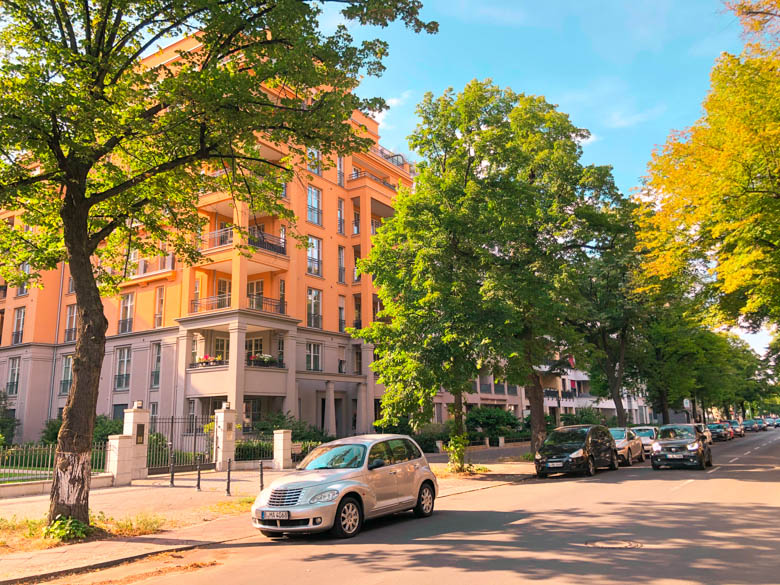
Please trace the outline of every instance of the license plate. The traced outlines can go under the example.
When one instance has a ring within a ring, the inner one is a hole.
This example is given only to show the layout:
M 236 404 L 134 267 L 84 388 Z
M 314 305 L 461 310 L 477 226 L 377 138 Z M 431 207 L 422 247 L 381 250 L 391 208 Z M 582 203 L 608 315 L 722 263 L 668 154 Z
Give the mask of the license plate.
M 668 453 L 667 458 L 674 459 L 681 459 L 683 458 L 683 454 L 669 454 Z
M 261 519 L 278 520 L 284 520 L 289 519 L 289 511 L 265 511 L 261 513 Z
M 563 467 L 563 463 L 561 462 L 549 462 L 547 465 L 548 467 L 555 468 Z

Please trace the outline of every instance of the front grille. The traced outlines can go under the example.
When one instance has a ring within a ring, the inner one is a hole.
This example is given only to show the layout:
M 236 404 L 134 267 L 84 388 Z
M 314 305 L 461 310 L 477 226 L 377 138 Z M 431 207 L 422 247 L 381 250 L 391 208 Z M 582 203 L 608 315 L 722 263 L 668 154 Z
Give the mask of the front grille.
M 279 489 L 273 490 L 269 499 L 268 505 L 274 507 L 284 507 L 293 506 L 297 504 L 303 488 L 296 488 L 294 489 Z
M 308 518 L 306 519 L 282 520 L 261 520 L 261 525 L 271 527 L 295 527 L 308 526 L 310 521 Z

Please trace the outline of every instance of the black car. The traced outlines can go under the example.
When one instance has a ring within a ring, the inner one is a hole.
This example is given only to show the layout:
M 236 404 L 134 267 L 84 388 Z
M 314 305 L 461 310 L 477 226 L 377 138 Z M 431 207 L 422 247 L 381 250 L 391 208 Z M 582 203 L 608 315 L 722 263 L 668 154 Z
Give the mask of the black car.
M 720 423 L 713 423 L 706 425 L 712 434 L 713 440 L 719 440 L 726 441 L 732 439 L 732 434 L 726 424 Z
M 747 419 L 742 422 L 745 431 L 749 431 L 756 432 L 760 430 L 760 427 L 757 421 L 753 419 Z
M 589 476 L 594 475 L 598 467 L 608 467 L 613 470 L 618 469 L 619 460 L 615 442 L 607 428 L 600 425 L 575 425 L 556 428 L 550 433 L 535 456 L 535 463 L 537 476 L 543 478 L 552 473 L 571 473 L 582 472 Z
M 699 432 L 694 424 L 671 424 L 660 427 L 658 439 L 653 445 L 653 451 L 651 461 L 653 469 L 659 469 L 663 466 L 674 467 L 695 467 L 702 469 L 712 465 L 712 453 L 704 435 Z

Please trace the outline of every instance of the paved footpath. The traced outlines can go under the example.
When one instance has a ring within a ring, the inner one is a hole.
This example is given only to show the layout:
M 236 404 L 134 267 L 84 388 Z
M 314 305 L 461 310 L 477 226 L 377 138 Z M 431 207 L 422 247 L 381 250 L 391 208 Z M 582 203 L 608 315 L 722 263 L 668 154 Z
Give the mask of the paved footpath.
M 0 556 L 0 585 L 15 583 L 34 583 L 46 577 L 109 566 L 159 553 L 187 550 L 209 545 L 221 544 L 257 535 L 257 530 L 252 527 L 247 514 L 220 517 L 207 509 L 209 505 L 255 495 L 259 486 L 259 472 L 236 472 L 231 479 L 231 499 L 225 496 L 225 473 L 202 474 L 202 492 L 194 490 L 195 478 L 189 474 L 176 476 L 174 489 L 169 487 L 167 478 L 158 477 L 134 482 L 130 487 L 95 490 L 90 497 L 92 509 L 118 518 L 144 513 L 154 513 L 176 518 L 189 525 L 146 536 L 109 539 L 57 547 L 40 551 L 23 552 Z M 491 465 L 491 472 L 471 478 L 445 477 L 439 480 L 441 498 L 523 481 L 531 477 L 533 466 L 527 462 Z M 0 517 L 42 517 L 47 509 L 48 498 L 44 496 L 4 500 L 0 502 Z M 265 474 L 266 485 L 288 472 L 269 472 Z M 199 516 L 208 521 L 192 522 Z

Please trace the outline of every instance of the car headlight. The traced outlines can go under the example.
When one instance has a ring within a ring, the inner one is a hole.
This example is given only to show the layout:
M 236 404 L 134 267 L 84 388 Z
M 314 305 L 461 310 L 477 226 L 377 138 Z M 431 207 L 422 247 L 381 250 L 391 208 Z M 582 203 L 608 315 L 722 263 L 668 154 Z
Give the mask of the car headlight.
M 583 449 L 579 449 L 569 455 L 569 457 L 573 459 L 582 458 L 583 456 Z
M 536 452 L 535 457 L 536 460 L 541 460 L 543 457 L 540 452 Z
M 687 445 L 687 449 L 690 451 L 694 451 L 698 450 L 699 446 L 699 442 L 695 442 Z
M 272 489 L 268 488 L 262 491 L 257 497 L 255 503 L 256 506 L 263 506 L 267 505 L 269 500 Z
M 660 452 L 661 450 L 661 446 L 658 442 L 654 442 L 652 445 L 652 450 L 655 452 Z
M 317 494 L 310 499 L 309 503 L 313 504 L 318 503 L 324 503 L 333 501 L 338 498 L 339 492 L 338 490 L 327 490 Z

